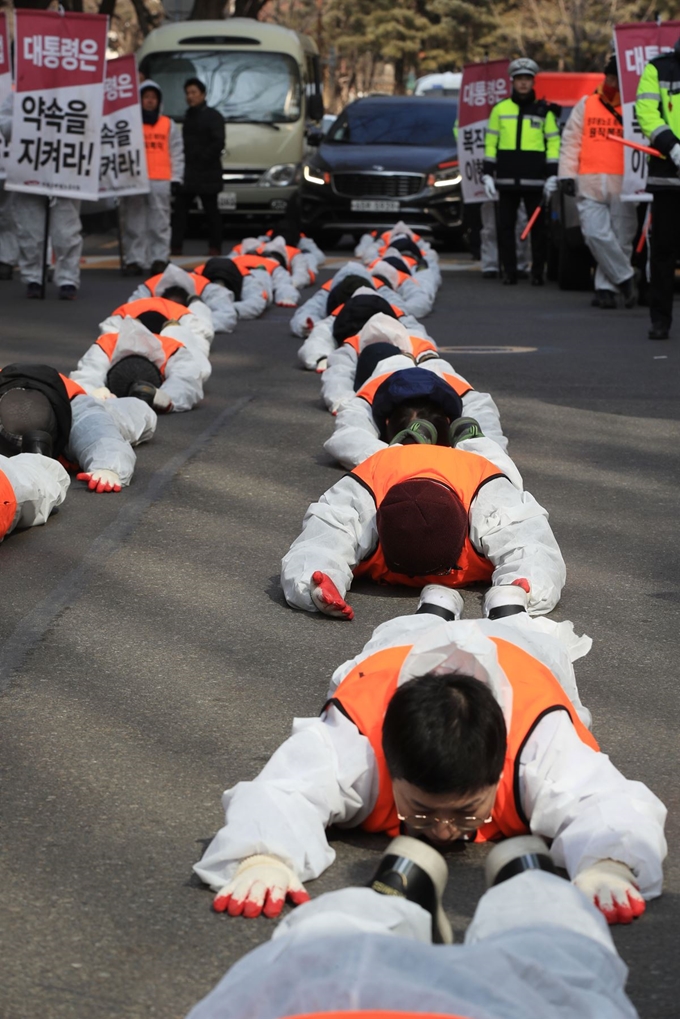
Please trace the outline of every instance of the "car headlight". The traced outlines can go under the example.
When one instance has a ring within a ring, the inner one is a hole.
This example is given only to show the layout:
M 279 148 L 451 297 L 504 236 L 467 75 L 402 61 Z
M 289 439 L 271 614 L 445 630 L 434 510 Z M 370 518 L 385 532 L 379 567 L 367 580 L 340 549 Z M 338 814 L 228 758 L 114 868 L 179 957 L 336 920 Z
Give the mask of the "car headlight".
M 461 183 L 462 177 L 459 168 L 459 164 L 458 160 L 452 160 L 447 162 L 438 164 L 437 169 L 428 175 L 427 184 L 431 187 L 441 188 L 454 186 Z
M 315 167 L 305 163 L 303 170 L 303 177 L 306 182 L 318 185 L 330 184 L 330 174 Z
M 262 176 L 259 181 L 259 185 L 266 187 L 272 186 L 281 187 L 287 187 L 295 183 L 297 177 L 299 172 L 299 165 L 294 163 L 288 163 L 286 164 L 277 164 L 269 168 Z

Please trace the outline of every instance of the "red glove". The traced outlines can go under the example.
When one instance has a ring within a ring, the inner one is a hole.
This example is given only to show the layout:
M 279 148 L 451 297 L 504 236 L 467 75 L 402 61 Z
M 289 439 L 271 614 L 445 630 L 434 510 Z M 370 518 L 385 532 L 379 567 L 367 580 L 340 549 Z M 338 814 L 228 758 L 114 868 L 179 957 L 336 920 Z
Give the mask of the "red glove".
M 287 896 L 295 906 L 308 901 L 310 897 L 293 871 L 281 860 L 276 857 L 264 854 L 249 857 L 240 864 L 233 879 L 218 892 L 213 901 L 213 909 L 217 912 L 227 912 L 231 916 L 256 917 L 263 913 L 268 917 L 276 917 L 281 913 Z
M 293 308 L 297 306 L 296 303 L 289 301 L 284 301 L 280 300 L 276 302 L 278 307 L 288 307 Z
M 354 616 L 353 610 L 344 600 L 333 581 L 324 573 L 316 570 L 312 576 L 311 581 L 310 592 L 313 603 L 320 612 L 338 618 L 352 620 Z
M 529 595 L 531 590 L 529 581 L 525 578 L 521 578 L 512 582 L 511 586 L 517 586 L 522 589 Z
M 573 882 L 594 904 L 603 914 L 610 925 L 631 923 L 633 919 L 639 917 L 645 911 L 646 903 L 640 894 L 632 873 L 626 865 L 610 859 L 600 861 L 576 875 Z
M 110 492 L 121 492 L 121 487 L 120 478 L 115 472 L 103 469 L 90 472 L 77 473 L 77 480 L 84 481 L 88 483 L 89 490 L 99 493 Z

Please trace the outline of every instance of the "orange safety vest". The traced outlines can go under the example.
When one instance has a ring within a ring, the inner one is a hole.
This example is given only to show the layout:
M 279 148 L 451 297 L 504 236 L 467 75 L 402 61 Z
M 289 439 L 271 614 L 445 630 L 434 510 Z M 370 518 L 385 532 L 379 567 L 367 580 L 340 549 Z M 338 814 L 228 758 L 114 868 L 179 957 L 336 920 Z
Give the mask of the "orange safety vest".
M 529 833 L 530 825 L 522 807 L 519 774 L 521 754 L 534 729 L 545 715 L 558 710 L 567 711 L 580 739 L 594 750 L 600 751 L 596 740 L 580 720 L 564 689 L 551 671 L 537 659 L 512 643 L 499 638 L 490 638 L 496 646 L 498 661 L 512 687 L 513 697 L 505 760 L 490 822 L 477 830 L 477 841 L 492 841 Z M 400 671 L 413 645 L 406 645 L 377 652 L 355 666 L 339 685 L 329 703 L 336 704 L 370 742 L 378 769 L 378 795 L 373 809 L 361 826 L 369 832 L 384 832 L 393 837 L 399 834 L 400 826 L 393 794 L 392 783 L 382 747 L 382 728 L 387 707 L 397 688 Z
M 195 286 L 197 296 L 200 296 L 205 288 L 211 282 L 198 273 L 198 268 L 193 272 L 189 272 Z M 161 279 L 163 274 L 158 274 L 145 281 L 145 285 L 150 291 L 153 297 L 156 297 L 156 288 Z
M 400 270 L 394 270 L 398 273 L 397 288 L 401 286 L 404 281 L 408 279 L 413 279 L 410 273 L 407 273 Z M 373 270 L 378 263 L 382 260 L 377 258 L 374 262 L 370 263 L 368 267 L 369 269 Z M 381 279 L 379 282 L 383 282 Z
M 14 523 L 17 507 L 17 501 L 15 493 L 9 480 L 4 473 L 0 470 L 0 539 L 6 535 Z
M 416 336 L 409 336 L 409 340 L 411 347 L 411 355 L 417 360 L 423 353 L 438 353 L 436 347 L 433 342 L 422 337 Z M 359 345 L 360 344 L 359 333 L 344 339 L 343 343 L 350 346 L 354 349 L 358 356 L 360 352 Z M 404 353 L 400 349 L 399 353 Z M 389 343 L 389 340 L 384 341 Z
M 159 369 L 162 377 L 165 378 L 165 372 L 168 361 L 178 350 L 183 349 L 185 345 L 179 341 L 157 334 L 153 334 L 160 343 L 163 349 L 165 355 L 165 359 Z M 110 361 L 113 361 L 113 357 L 119 337 L 119 333 L 110 333 L 101 335 L 95 343 L 105 352 Z
M 395 372 L 388 372 L 384 374 L 368 381 L 356 394 L 357 397 L 363 399 L 372 407 L 377 390 Z M 457 376 L 446 373 L 442 376 L 437 376 L 447 382 L 461 398 L 474 388 Z
M 383 241 L 389 246 L 389 242 L 392 237 L 392 231 L 386 231 L 379 235 L 377 230 L 373 230 L 370 235 Z M 414 233 L 410 235 L 416 243 L 421 240 L 421 235 Z
M 59 373 L 66 389 L 69 402 L 79 395 L 87 395 L 85 389 L 76 382 L 60 373 Z
M 386 286 L 385 281 L 372 276 L 372 283 L 376 290 Z M 329 293 L 333 287 L 334 283 L 334 279 L 332 278 L 326 282 L 319 288 Z M 366 284 L 368 287 L 368 280 Z
M 396 317 L 398 319 L 402 317 L 406 314 L 405 311 L 390 304 L 390 306 Z M 331 314 L 333 317 L 337 317 L 345 306 L 345 302 L 334 309 Z M 369 295 L 362 295 L 365 296 L 371 296 Z
M 169 142 L 170 132 L 173 124 L 169 117 L 161 115 L 155 125 L 143 124 L 148 176 L 150 180 L 172 180 L 172 169 Z
M 242 269 L 263 268 L 271 275 L 277 268 L 281 268 L 281 263 L 275 259 L 272 259 L 254 254 L 244 254 L 231 259 L 237 266 L 243 275 L 247 275 Z
M 167 320 L 179 320 L 187 315 L 194 314 L 185 306 L 165 298 L 152 297 L 143 298 L 123 304 L 112 312 L 112 316 L 130 317 L 135 318 L 147 311 L 156 311 L 164 315 Z
M 578 174 L 601 174 L 624 175 L 624 147 L 608 137 L 610 132 L 621 138 L 623 137 L 623 127 L 614 116 L 603 104 L 598 92 L 586 97 Z M 620 105 L 614 108 L 620 115 L 621 111 Z
M 392 446 L 377 452 L 353 469 L 348 477 L 355 477 L 363 487 L 371 493 L 378 510 L 389 490 L 395 485 L 414 479 L 430 479 L 440 482 L 453 491 L 468 512 L 480 488 L 490 480 L 506 477 L 494 464 L 477 454 L 440 446 L 409 445 L 405 446 Z M 410 577 L 390 571 L 385 561 L 380 543 L 372 554 L 353 569 L 356 577 L 367 576 L 379 583 L 423 587 L 429 582 L 450 587 L 459 587 L 471 583 L 490 580 L 494 570 L 494 565 L 473 547 L 468 534 L 461 551 L 457 570 L 443 576 Z

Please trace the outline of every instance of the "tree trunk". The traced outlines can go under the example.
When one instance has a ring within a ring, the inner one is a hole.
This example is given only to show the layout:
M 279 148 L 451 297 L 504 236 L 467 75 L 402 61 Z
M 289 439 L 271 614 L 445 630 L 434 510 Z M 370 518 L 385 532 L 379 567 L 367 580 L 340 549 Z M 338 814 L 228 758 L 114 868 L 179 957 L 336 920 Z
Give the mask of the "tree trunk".
M 257 19 L 261 11 L 270 0 L 235 0 L 234 17 L 243 17 Z
M 99 8 L 98 13 L 107 15 L 110 17 L 112 17 L 114 13 L 116 0 L 100 0 L 100 4 Z
M 131 0 L 132 4 L 134 8 L 142 35 L 146 37 L 150 31 L 154 26 L 154 19 L 144 4 L 143 0 Z
M 396 58 L 393 63 L 394 71 L 394 94 L 399 95 L 405 95 L 405 65 L 404 58 Z
M 226 4 L 226 0 L 194 0 L 193 6 L 188 20 L 219 20 L 223 18 Z

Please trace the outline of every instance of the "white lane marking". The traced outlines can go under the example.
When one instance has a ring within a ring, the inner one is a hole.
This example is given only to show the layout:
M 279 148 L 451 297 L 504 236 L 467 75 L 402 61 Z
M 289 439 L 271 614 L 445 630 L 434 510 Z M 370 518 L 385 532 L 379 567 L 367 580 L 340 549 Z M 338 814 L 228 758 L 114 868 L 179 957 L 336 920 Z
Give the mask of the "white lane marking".
M 482 346 L 463 345 L 459 346 L 438 346 L 439 352 L 449 352 L 475 354 L 520 354 L 534 352 L 539 348 L 534 347 L 516 346 Z

